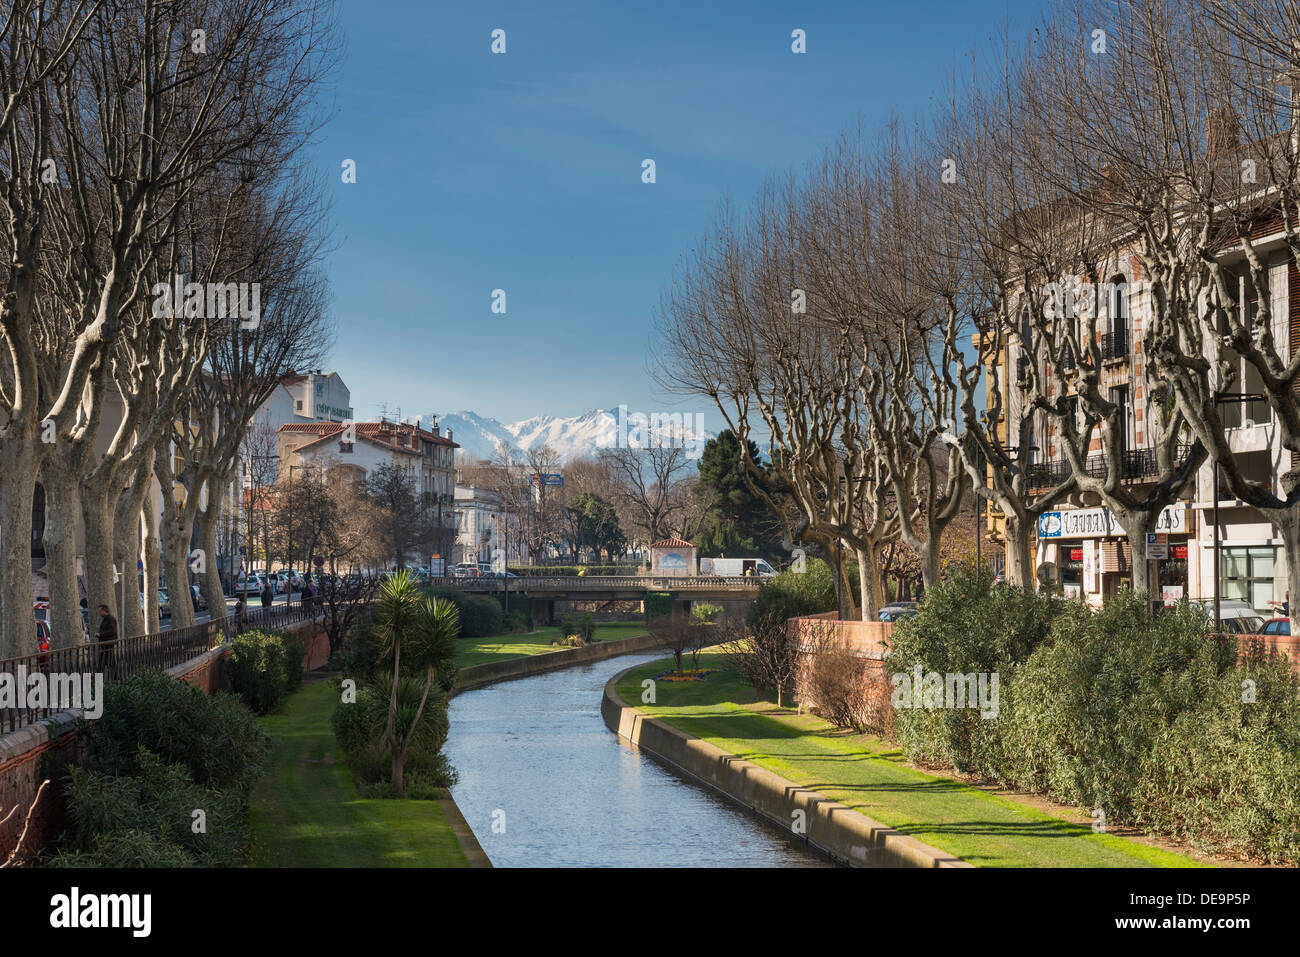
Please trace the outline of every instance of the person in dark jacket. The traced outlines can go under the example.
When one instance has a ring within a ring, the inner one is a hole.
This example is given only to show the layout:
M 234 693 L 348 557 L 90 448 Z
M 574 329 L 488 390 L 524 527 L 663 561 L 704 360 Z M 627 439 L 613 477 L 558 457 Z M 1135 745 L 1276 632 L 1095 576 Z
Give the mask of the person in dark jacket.
M 101 604 L 98 608 L 101 618 L 96 638 L 98 647 L 99 667 L 106 674 L 110 674 L 112 670 L 118 636 L 118 628 L 116 620 L 111 614 L 107 605 Z
M 266 608 L 271 606 L 273 602 L 274 594 L 268 581 L 261 594 L 262 606 Z

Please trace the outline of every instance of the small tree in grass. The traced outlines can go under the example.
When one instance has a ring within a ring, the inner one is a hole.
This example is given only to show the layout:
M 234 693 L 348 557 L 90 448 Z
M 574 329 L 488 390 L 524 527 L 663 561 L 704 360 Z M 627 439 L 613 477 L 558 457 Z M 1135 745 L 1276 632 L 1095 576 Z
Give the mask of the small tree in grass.
M 721 650 L 729 667 L 752 685 L 758 695 L 767 687 L 775 692 L 777 707 L 783 707 L 786 693 L 793 688 L 798 664 L 798 649 L 796 643 L 788 636 L 785 619 L 777 614 L 769 613 L 758 616 L 752 623 L 733 621 L 724 625 L 727 640 L 722 643 Z
M 454 651 L 454 643 L 459 633 L 459 615 L 456 606 L 448 600 L 424 597 L 413 575 L 402 570 L 386 578 L 381 585 L 375 616 L 378 637 L 383 642 L 386 659 L 391 659 L 392 672 L 387 722 L 384 739 L 392 760 L 392 783 L 398 797 L 405 798 L 404 773 L 407 756 L 435 682 L 448 691 L 455 676 L 451 661 Z M 405 667 L 407 676 L 405 686 L 409 689 L 413 679 L 423 678 L 420 700 L 409 720 L 409 708 L 398 706 Z

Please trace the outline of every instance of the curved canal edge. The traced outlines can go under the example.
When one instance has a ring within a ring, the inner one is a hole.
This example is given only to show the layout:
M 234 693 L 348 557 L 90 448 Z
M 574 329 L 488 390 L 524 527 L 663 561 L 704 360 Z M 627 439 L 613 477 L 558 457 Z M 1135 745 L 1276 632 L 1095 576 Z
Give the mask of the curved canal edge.
M 605 685 L 601 705 L 602 718 L 611 731 L 685 776 L 721 794 L 780 827 L 789 830 L 797 812 L 802 812 L 806 830 L 804 836 L 810 846 L 839 862 L 859 867 L 969 868 L 973 865 L 884 825 L 855 810 L 734 755 L 652 717 L 624 702 L 615 690 L 618 682 L 631 668 L 616 673 Z
M 525 656 L 466 667 L 458 670 L 456 684 L 448 698 L 501 681 L 528 677 L 621 655 L 653 650 L 663 646 L 662 640 L 648 634 L 628 638 Z
M 478 689 L 497 682 L 527 677 L 620 655 L 651 650 L 661 647 L 662 643 L 649 634 L 631 638 L 521 657 L 459 669 L 455 686 L 448 697 L 449 701 L 461 692 Z M 493 868 L 492 863 L 453 798 L 449 797 L 438 801 L 471 868 Z

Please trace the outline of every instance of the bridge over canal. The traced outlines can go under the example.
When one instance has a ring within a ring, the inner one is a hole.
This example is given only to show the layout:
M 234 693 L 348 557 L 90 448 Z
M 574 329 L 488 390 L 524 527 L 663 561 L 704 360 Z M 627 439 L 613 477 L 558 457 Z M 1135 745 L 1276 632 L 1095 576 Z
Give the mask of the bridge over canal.
M 429 579 L 431 584 L 451 587 L 470 593 L 503 593 L 526 596 L 534 625 L 549 623 L 554 620 L 555 601 L 578 601 L 604 603 L 619 601 L 643 601 L 648 593 L 666 593 L 672 596 L 674 607 L 688 613 L 694 601 L 720 605 L 730 614 L 743 610 L 758 595 L 759 579 L 734 576 L 553 576 L 500 577 L 484 576 L 480 577 L 446 577 Z

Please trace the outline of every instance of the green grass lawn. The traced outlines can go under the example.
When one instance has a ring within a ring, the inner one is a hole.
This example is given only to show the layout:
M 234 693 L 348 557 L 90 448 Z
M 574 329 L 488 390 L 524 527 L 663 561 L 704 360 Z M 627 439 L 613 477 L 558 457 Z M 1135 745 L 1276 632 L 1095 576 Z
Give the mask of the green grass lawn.
M 672 668 L 671 658 L 632 669 L 616 686 L 625 702 L 736 755 L 853 808 L 889 826 L 979 866 L 1107 867 L 1111 866 L 1200 867 L 1192 858 L 1109 834 L 1094 833 L 1090 827 L 1059 818 L 1019 802 L 907 766 L 901 751 L 887 740 L 837 731 L 827 721 L 762 702 L 757 714 L 755 691 L 730 671 L 717 670 L 701 682 L 656 682 L 656 705 L 641 704 L 641 681 Z M 705 652 L 700 667 L 723 669 L 721 655 Z
M 552 646 L 551 641 L 564 639 L 560 627 L 548 626 L 531 633 L 515 633 L 476 638 L 458 638 L 454 662 L 458 668 L 561 650 L 564 646 L 560 645 Z M 596 622 L 595 640 L 602 642 L 628 638 L 648 633 L 645 624 L 639 622 Z
M 286 700 L 281 712 L 258 719 L 273 740 L 272 766 L 254 792 L 249 815 L 254 836 L 253 865 L 267 867 L 468 867 L 468 862 L 438 802 L 417 800 L 360 799 L 329 723 L 339 695 L 332 682 L 324 681 L 309 685 Z

